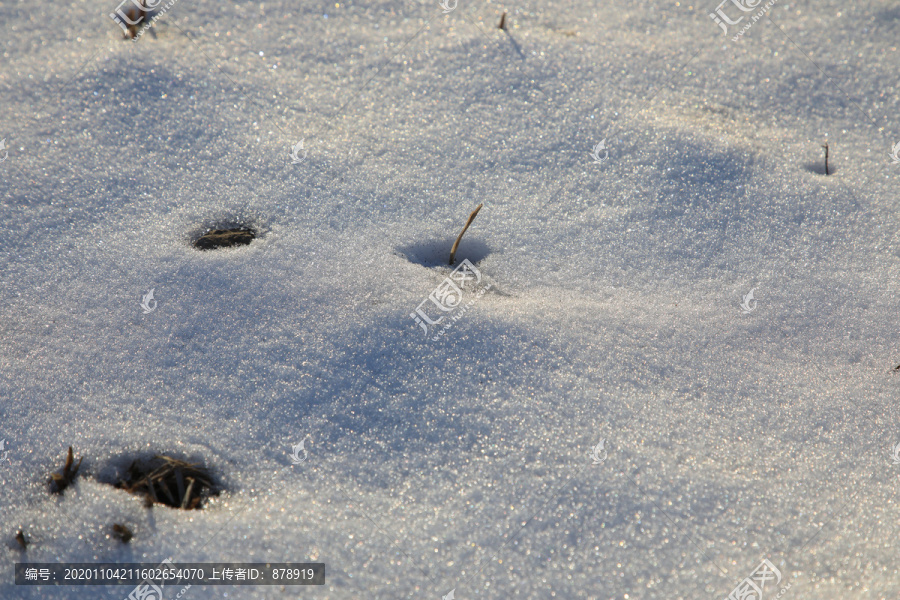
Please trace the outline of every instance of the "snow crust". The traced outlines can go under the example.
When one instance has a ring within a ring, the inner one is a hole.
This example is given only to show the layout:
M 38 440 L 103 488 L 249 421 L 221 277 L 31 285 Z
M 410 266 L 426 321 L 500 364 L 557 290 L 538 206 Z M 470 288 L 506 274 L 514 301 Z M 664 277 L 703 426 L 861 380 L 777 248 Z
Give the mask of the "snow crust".
M 890 457 L 900 438 L 898 419 L 898 172 L 888 153 L 900 139 L 900 8 L 881 0 L 782 2 L 735 43 L 708 18 L 715 2 L 467 1 L 445 15 L 438 1 L 313 2 L 180 0 L 135 44 L 109 18 L 113 2 L 40 3 L 0 0 L 0 131 L 9 155 L 0 166 L 0 434 L 10 454 L 0 465 L 0 598 L 125 598 L 128 587 L 26 587 L 12 585 L 13 563 L 25 561 L 325 562 L 325 587 L 192 587 L 183 598 L 440 598 L 455 590 L 455 598 L 723 598 L 765 558 L 780 568 L 789 599 L 894 598 L 900 583 L 897 555 L 899 466 Z M 131 458 L 160 452 L 204 462 L 226 489 L 200 512 L 144 507 L 139 499 L 105 483 Z M 474 206 L 485 203 L 462 243 L 459 258 L 471 258 L 491 288 L 435 343 L 409 316 L 452 271 L 439 263 Z M 252 225 L 259 237 L 246 247 L 198 253 L 189 242 L 209 228 Z M 61 497 L 48 494 L 46 478 L 61 467 L 69 444 L 84 460 L 78 480 Z M 127 546 L 109 535 L 112 522 L 127 523 L 136 534 Z M 303 440 L 310 456 L 292 466 L 290 448 Z M 140 299 L 153 288 L 157 308 L 145 314 Z M 306 158 L 294 165 L 289 152 L 303 138 Z M 609 157 L 599 164 L 589 154 L 603 140 Z M 824 142 L 829 142 L 831 175 L 821 174 Z M 607 458 L 595 465 L 590 453 L 604 439 Z M 31 543 L 23 554 L 13 538 L 21 528 Z M 508 31 L 495 28 L 505 9 Z

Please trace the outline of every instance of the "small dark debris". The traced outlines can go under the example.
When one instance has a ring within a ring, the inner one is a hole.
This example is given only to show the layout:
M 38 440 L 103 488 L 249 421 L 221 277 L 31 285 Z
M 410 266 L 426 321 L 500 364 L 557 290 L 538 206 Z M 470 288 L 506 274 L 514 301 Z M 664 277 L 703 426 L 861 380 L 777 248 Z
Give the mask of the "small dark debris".
M 26 539 L 24 534 L 22 530 L 19 530 L 16 535 L 15 539 L 21 547 L 23 551 L 27 549 L 28 542 Z
M 171 507 L 189 510 L 201 508 L 202 499 L 217 493 L 209 473 L 203 467 L 166 456 L 157 455 L 149 462 L 134 461 L 127 471 L 127 479 L 121 481 L 115 486 L 134 494 L 141 494 L 145 496 L 145 502 L 149 507 L 154 503 L 160 503 Z
M 133 6 L 128 14 L 129 23 L 127 27 L 128 33 L 123 36 L 124 39 L 135 39 L 138 34 L 138 29 L 137 25 L 144 19 L 145 19 L 148 13 L 144 5 L 144 0 L 139 0 L 140 7 L 135 11 Z
M 79 460 L 77 464 L 72 468 L 74 462 L 73 449 L 69 446 L 65 465 L 62 474 L 52 473 L 48 482 L 50 485 L 52 493 L 60 494 L 73 482 L 83 459 L 83 455 Z
M 204 250 L 211 250 L 222 247 L 229 247 L 243 245 L 249 245 L 256 236 L 254 230 L 243 228 L 235 228 L 237 229 L 219 230 L 213 230 L 206 233 L 199 238 L 194 244 L 197 249 Z
M 893 369 L 895 370 L 900 370 L 900 365 L 898 365 L 898 366 Z
M 124 543 L 128 543 L 132 539 L 133 535 L 132 531 L 126 526 L 121 524 L 115 523 L 112 528 L 114 536 L 121 540 Z

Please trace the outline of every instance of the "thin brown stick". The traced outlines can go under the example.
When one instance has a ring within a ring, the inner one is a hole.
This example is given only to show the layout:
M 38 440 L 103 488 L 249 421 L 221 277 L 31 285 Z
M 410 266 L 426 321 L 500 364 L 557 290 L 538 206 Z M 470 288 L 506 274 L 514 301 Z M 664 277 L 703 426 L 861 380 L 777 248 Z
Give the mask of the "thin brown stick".
M 505 30 L 505 25 L 506 11 L 504 11 L 501 17 L 500 24 L 499 22 L 498 29 Z
M 187 477 L 188 484 L 186 492 L 182 499 L 181 508 L 183 509 L 187 509 L 191 500 L 191 495 L 195 480 L 191 477 Z
M 829 174 L 828 160 L 829 156 L 829 148 L 827 143 L 821 146 L 825 149 L 825 175 L 828 176 Z
M 451 250 L 449 261 L 448 265 L 453 265 L 455 261 L 455 256 L 460 242 L 463 236 L 475 218 L 479 211 L 483 207 L 483 203 L 480 203 L 470 215 L 464 227 L 455 242 Z

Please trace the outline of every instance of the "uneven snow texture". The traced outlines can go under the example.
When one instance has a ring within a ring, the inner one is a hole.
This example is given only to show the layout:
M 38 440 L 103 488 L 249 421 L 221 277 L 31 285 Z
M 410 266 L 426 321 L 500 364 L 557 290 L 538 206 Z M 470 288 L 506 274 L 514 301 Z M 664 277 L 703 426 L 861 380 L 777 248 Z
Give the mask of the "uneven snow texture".
M 328 576 L 323 587 L 192 587 L 181 598 L 436 599 L 564 599 L 724 598 L 765 558 L 783 573 L 784 599 L 897 598 L 900 467 L 890 457 L 900 438 L 898 337 L 900 245 L 897 188 L 900 167 L 887 156 L 900 137 L 900 7 L 888 0 L 780 2 L 735 43 L 708 16 L 716 2 L 550 0 L 503 3 L 463 0 L 446 15 L 438 1 L 315 2 L 179 0 L 138 43 L 126 41 L 110 18 L 116 0 L 0 0 L 0 134 L 9 156 L 0 165 L 0 432 L 9 456 L 0 465 L 0 598 L 124 599 L 129 587 L 16 587 L 12 565 L 21 561 L 325 562 Z M 227 488 L 201 512 L 153 507 L 105 483 L 132 458 L 158 452 L 203 461 Z M 435 343 L 409 316 L 451 270 L 434 262 L 479 202 L 485 205 L 460 247 L 492 287 Z M 248 247 L 199 253 L 188 244 L 208 227 L 254 225 L 261 235 Z M 69 444 L 85 459 L 77 481 L 62 497 L 48 494 L 46 478 L 61 467 Z M 127 523 L 136 534 L 128 546 L 109 536 L 112 522 Z M 294 467 L 288 454 L 302 440 L 310 458 Z M 603 438 L 608 458 L 594 465 L 590 453 Z M 598 164 L 589 153 L 604 139 L 609 158 Z M 146 314 L 139 304 L 151 288 L 158 305 Z M 12 538 L 21 527 L 31 543 L 24 554 Z M 302 139 L 305 159 L 293 165 L 289 150 Z M 826 140 L 833 175 L 821 173 Z M 508 31 L 495 28 L 504 9 Z

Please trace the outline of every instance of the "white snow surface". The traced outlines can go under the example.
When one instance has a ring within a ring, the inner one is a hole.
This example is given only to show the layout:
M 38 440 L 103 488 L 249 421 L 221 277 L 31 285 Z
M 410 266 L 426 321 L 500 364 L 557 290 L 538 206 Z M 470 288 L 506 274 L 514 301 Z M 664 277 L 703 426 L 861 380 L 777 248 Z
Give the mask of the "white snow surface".
M 889 0 L 780 2 L 735 43 L 708 16 L 717 2 L 528 0 L 512 3 L 462 1 L 445 15 L 438 0 L 350 2 L 178 0 L 138 42 L 126 41 L 110 17 L 115 0 L 0 0 L 0 134 L 9 156 L 0 164 L 0 429 L 8 456 L 0 465 L 0 599 L 125 598 L 128 586 L 14 586 L 15 562 L 325 562 L 325 586 L 193 586 L 181 598 L 397 599 L 402 598 L 567 599 L 724 598 L 766 558 L 781 571 L 783 599 L 896 598 L 900 585 L 900 467 L 890 456 L 900 440 L 898 332 L 900 247 L 896 165 L 888 155 L 900 138 L 900 6 Z M 158 452 L 204 463 L 225 489 L 198 512 L 154 506 L 106 483 L 132 459 Z M 476 204 L 485 203 L 460 246 L 492 287 L 436 342 L 409 317 L 451 271 L 439 262 Z M 249 246 L 200 253 L 189 242 L 209 227 L 252 225 L 260 234 Z M 84 461 L 74 484 L 60 496 L 47 489 L 70 444 Z M 111 523 L 128 523 L 135 535 L 127 545 L 111 536 Z M 309 459 L 292 466 L 291 447 L 302 440 Z M 610 158 L 597 164 L 589 153 L 603 139 Z M 289 150 L 303 138 L 306 159 L 293 165 Z M 153 288 L 157 308 L 145 315 L 140 299 Z M 608 458 L 595 465 L 590 453 L 602 439 Z M 833 174 L 821 173 L 826 140 Z M 13 539 L 20 528 L 30 543 L 24 552 Z M 752 289 L 754 311 L 740 309 Z M 507 9 L 507 31 L 495 27 Z

